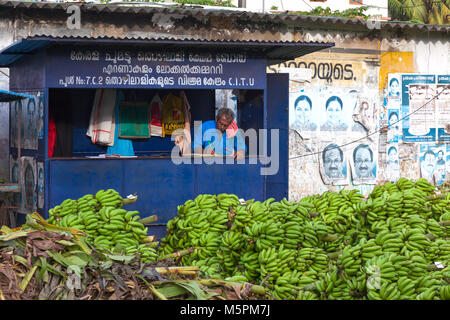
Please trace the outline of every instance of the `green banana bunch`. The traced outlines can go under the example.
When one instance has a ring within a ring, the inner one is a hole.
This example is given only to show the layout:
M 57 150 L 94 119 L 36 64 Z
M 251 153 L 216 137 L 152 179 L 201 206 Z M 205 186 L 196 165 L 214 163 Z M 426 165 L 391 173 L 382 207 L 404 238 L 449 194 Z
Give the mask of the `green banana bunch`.
M 113 189 L 110 189 L 104 190 L 103 189 L 98 191 L 95 195 L 95 199 L 99 202 L 102 207 L 122 207 L 123 205 L 123 199 L 117 191 Z

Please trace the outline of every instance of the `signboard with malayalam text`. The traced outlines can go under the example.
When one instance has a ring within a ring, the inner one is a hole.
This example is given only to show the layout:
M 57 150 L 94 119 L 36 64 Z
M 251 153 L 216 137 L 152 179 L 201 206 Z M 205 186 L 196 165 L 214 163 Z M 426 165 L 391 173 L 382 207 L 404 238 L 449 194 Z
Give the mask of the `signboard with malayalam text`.
M 82 46 L 72 47 L 51 47 L 48 52 L 46 78 L 48 87 L 59 88 L 115 88 L 194 89 L 264 89 L 266 82 L 266 59 L 250 57 L 245 53 L 237 52 L 194 52 L 183 50 L 170 51 L 148 48 L 128 48 L 86 47 Z

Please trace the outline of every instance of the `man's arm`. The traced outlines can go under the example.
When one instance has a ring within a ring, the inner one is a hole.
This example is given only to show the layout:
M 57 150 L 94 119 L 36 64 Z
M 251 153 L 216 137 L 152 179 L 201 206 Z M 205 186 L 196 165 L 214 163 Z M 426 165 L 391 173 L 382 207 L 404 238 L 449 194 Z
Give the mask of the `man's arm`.
M 236 150 L 237 150 L 234 154 L 236 160 L 240 160 L 244 158 L 245 157 L 246 147 L 245 142 L 241 134 L 241 130 L 239 130 L 236 136 L 237 145 Z

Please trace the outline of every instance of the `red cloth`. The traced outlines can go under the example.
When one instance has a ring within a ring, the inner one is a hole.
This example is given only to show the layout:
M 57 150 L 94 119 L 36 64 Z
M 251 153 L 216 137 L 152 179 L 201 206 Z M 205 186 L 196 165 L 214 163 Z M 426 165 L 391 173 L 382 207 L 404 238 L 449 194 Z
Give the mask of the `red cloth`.
M 48 132 L 48 157 L 51 158 L 53 157 L 57 134 L 56 129 L 56 127 L 52 113 L 51 112 L 49 117 Z
M 226 132 L 227 138 L 231 138 L 235 136 L 236 135 L 238 131 L 238 127 L 235 121 L 234 120 L 226 130 Z

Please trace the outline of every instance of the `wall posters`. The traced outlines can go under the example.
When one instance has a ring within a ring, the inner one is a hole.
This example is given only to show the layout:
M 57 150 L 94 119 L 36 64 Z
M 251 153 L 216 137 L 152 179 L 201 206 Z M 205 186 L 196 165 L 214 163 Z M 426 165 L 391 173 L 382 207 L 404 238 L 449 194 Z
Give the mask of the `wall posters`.
M 431 99 L 435 96 L 436 88 L 435 84 L 436 80 L 436 75 L 426 75 L 404 74 L 402 76 L 402 118 L 403 138 L 404 142 L 431 142 L 436 140 L 436 104 L 434 99 Z
M 443 184 L 446 176 L 446 161 L 447 145 L 443 144 L 435 145 L 437 144 L 421 144 L 419 149 L 419 153 L 421 170 L 421 177 L 427 179 L 431 183 L 438 185 Z

